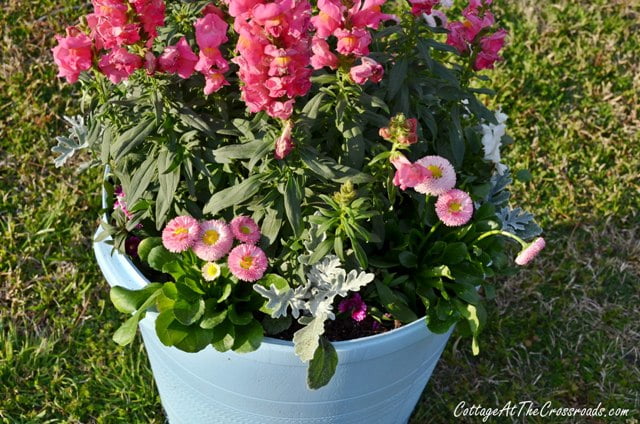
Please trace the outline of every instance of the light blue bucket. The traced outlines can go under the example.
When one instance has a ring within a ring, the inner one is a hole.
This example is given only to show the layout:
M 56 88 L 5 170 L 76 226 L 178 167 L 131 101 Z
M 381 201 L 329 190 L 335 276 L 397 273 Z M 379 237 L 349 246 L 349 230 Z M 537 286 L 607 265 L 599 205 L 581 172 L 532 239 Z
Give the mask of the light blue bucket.
M 447 334 L 434 334 L 427 329 L 423 319 L 386 333 L 358 339 L 333 343 L 340 358 L 335 375 L 328 385 L 318 390 L 309 390 L 306 386 L 307 366 L 295 356 L 291 342 L 266 337 L 258 350 L 249 354 L 219 353 L 210 346 L 197 353 L 187 353 L 162 344 L 155 334 L 156 313 L 148 313 L 140 323 L 140 327 L 162 403 L 171 424 L 211 424 L 216 423 L 239 424 L 281 424 L 285 423 L 318 424 L 394 424 L 407 422 L 439 359 L 453 328 Z M 104 242 L 94 243 L 94 250 L 99 265 L 109 284 L 138 289 L 149 283 L 129 259 Z

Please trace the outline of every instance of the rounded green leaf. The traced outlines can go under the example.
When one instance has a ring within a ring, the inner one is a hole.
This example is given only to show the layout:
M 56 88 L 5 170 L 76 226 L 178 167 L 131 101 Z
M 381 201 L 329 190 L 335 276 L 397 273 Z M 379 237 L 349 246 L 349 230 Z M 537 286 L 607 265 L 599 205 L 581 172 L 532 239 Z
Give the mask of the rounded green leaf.
M 259 347 L 263 339 L 263 328 L 258 321 L 253 320 L 247 325 L 235 327 L 235 341 L 233 345 L 233 350 L 240 353 L 245 353 L 257 350 Z

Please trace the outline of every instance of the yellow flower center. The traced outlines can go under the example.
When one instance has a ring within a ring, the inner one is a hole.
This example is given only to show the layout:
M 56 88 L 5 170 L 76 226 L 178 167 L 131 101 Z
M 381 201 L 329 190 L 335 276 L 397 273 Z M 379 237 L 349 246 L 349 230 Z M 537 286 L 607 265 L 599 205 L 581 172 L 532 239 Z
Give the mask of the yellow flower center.
M 241 226 L 240 229 L 240 231 L 244 234 L 248 235 L 251 234 L 251 229 L 247 226 Z
M 353 36 L 354 35 L 350 35 L 348 36 L 347 36 L 342 39 L 343 43 L 347 49 L 351 50 L 355 48 L 357 44 L 357 37 Z
M 245 256 L 241 258 L 243 259 L 240 262 L 240 266 L 244 269 L 250 269 L 253 263 L 254 258 L 252 256 L 248 255 Z
M 428 167 L 426 168 L 432 173 L 432 177 L 438 179 L 436 178 L 441 178 L 443 174 L 441 169 L 437 166 L 433 165 L 426 166 Z
M 217 48 L 213 47 L 206 47 L 203 49 L 203 53 L 207 56 L 213 56 L 218 54 L 219 52 L 219 50 Z
M 218 241 L 219 237 L 219 233 L 215 230 L 206 230 L 202 238 L 203 242 L 208 245 L 212 245 L 216 243 Z
M 279 56 L 281 57 L 276 57 L 274 60 L 275 65 L 279 67 L 286 67 L 291 61 L 292 60 L 290 56 Z
M 462 204 L 459 202 L 452 202 L 449 206 L 450 213 L 451 212 L 460 212 L 462 209 Z
M 220 268 L 217 264 L 213 263 L 208 263 L 204 270 L 204 271 L 206 275 L 209 279 L 213 279 L 217 278 L 220 274 Z
M 188 229 L 184 227 L 179 227 L 174 230 L 174 235 L 178 236 L 179 235 L 189 234 L 188 233 Z

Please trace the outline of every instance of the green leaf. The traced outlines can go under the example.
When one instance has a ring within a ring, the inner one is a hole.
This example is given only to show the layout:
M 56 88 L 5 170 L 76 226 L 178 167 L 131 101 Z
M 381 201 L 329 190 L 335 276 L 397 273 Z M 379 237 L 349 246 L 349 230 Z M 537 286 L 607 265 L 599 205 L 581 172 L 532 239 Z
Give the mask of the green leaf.
M 346 127 L 342 133 L 344 138 L 348 156 L 348 164 L 355 169 L 361 169 L 363 164 L 365 153 L 365 143 L 361 127 L 355 122 L 346 123 Z
M 180 323 L 188 326 L 192 324 L 203 316 L 205 307 L 204 300 L 200 299 L 195 302 L 190 302 L 184 299 L 178 299 L 175 303 L 173 309 L 174 314 L 176 318 Z
M 224 352 L 229 350 L 233 347 L 234 343 L 235 335 L 235 330 L 233 325 L 227 320 L 226 320 L 221 323 L 212 329 L 213 335 L 211 343 L 214 348 L 220 352 Z
M 137 252 L 140 260 L 144 262 L 148 262 L 148 257 L 151 250 L 155 247 L 162 245 L 162 241 L 161 237 L 148 237 L 141 241 L 138 247 Z
M 227 208 L 241 203 L 254 196 L 259 190 L 261 186 L 259 179 L 261 175 L 252 175 L 238 184 L 217 192 L 212 196 L 203 209 L 204 214 L 216 215 L 219 212 Z
M 149 251 L 148 258 L 148 264 L 154 269 L 162 272 L 164 265 L 170 262 L 179 260 L 179 256 L 175 254 L 170 252 L 163 246 L 156 246 Z
M 398 258 L 400 262 L 404 267 L 411 268 L 415 268 L 417 267 L 418 259 L 416 255 L 412 252 L 408 251 L 404 251 L 399 254 Z
M 291 316 L 286 316 L 278 318 L 272 318 L 269 316 L 265 316 L 262 321 L 262 325 L 265 330 L 266 334 L 271 335 L 276 335 L 288 329 L 292 325 L 292 320 Z
M 150 295 L 142 305 L 138 309 L 131 318 L 130 318 L 117 329 L 112 338 L 118 344 L 122 346 L 126 345 L 132 342 L 136 333 L 138 323 L 146 311 L 155 301 L 155 300 L 161 292 L 161 289 L 156 289 L 154 293 Z
M 228 309 L 228 315 L 229 319 L 233 324 L 241 326 L 249 324 L 253 319 L 253 314 L 249 311 L 238 311 L 236 305 L 232 304 Z
M 131 180 L 129 184 L 125 184 L 125 181 L 122 181 L 124 190 L 126 194 L 126 200 L 129 206 L 135 206 L 138 201 L 147 189 L 155 176 L 157 171 L 156 166 L 156 158 L 155 154 L 149 154 L 145 160 L 133 173 Z
M 263 237 L 267 239 L 267 246 L 272 245 L 276 240 L 282 225 L 282 207 L 274 209 L 271 208 L 267 209 L 266 215 L 262 223 L 261 228 L 261 232 Z
M 172 310 L 168 309 L 160 313 L 156 319 L 155 326 L 157 336 L 164 345 L 169 346 L 173 346 L 176 344 L 181 342 L 188 334 L 188 328 L 175 320 L 175 316 Z
M 301 201 L 301 192 L 297 178 L 294 175 L 287 180 L 285 191 L 285 203 L 284 201 L 286 215 L 293 230 L 295 237 L 300 237 L 302 230 Z
M 324 337 L 320 337 L 320 342 L 308 367 L 307 382 L 309 388 L 314 390 L 322 387 L 328 384 L 335 373 L 338 362 L 338 356 L 336 351 L 332 344 Z
M 128 345 L 132 342 L 135 337 L 138 323 L 140 318 L 138 315 L 134 315 L 125 321 L 115 332 L 112 337 L 113 341 L 122 346 Z
M 264 336 L 262 327 L 258 321 L 251 320 L 248 325 L 238 326 L 235 327 L 235 340 L 233 346 L 233 350 L 239 353 L 246 353 L 254 351 L 259 348 Z
M 315 120 L 317 118 L 319 109 L 322 104 L 322 101 L 325 95 L 326 94 L 322 92 L 320 92 L 311 99 L 306 103 L 302 111 L 303 116 L 304 115 L 311 120 Z M 331 75 L 331 79 L 335 80 L 335 76 Z
M 115 286 L 110 289 L 110 299 L 118 311 L 125 313 L 132 313 L 139 309 L 140 306 L 153 294 L 162 287 L 162 283 L 151 283 L 141 289 L 135 290 L 127 289 L 119 286 Z
M 156 123 L 154 117 L 147 116 L 135 126 L 129 129 L 120 135 L 111 146 L 111 156 L 117 161 L 132 150 L 149 136 L 152 132 L 156 130 Z
M 234 159 L 250 159 L 255 155 L 263 148 L 265 144 L 272 144 L 268 139 L 259 139 L 247 143 L 233 144 L 224 146 L 212 151 L 214 158 L 217 163 L 229 163 Z
M 454 242 L 456 243 L 451 243 L 446 246 L 442 255 L 442 260 L 445 264 L 450 265 L 454 265 L 459 263 L 466 259 L 468 255 L 466 244 L 462 242 Z
M 308 265 L 312 265 L 316 263 L 320 260 L 327 255 L 333 246 L 333 238 L 328 238 L 322 242 L 316 247 L 314 251 L 310 256 L 308 261 Z
M 208 302 L 212 299 L 208 299 L 206 302 L 205 312 L 202 319 L 200 323 L 201 328 L 209 329 L 213 328 L 222 323 L 225 319 L 227 315 L 227 309 L 215 310 L 217 303 Z
M 395 295 L 393 291 L 381 282 L 377 281 L 375 283 L 378 294 L 382 303 L 395 318 L 404 323 L 412 322 L 418 319 L 416 315 L 402 299 Z
M 454 280 L 454 278 L 452 274 L 450 268 L 445 265 L 440 265 L 442 266 L 433 267 L 429 269 L 424 273 L 426 277 L 445 277 Z
M 157 165 L 158 171 L 159 189 L 156 198 L 155 210 L 156 224 L 157 229 L 160 230 L 164 225 L 165 219 L 174 201 L 175 195 L 180 179 L 180 166 L 169 172 L 167 171 L 171 166 L 175 156 L 170 152 L 164 150 L 159 153 Z
M 397 61 L 395 65 L 391 70 L 389 74 L 389 83 L 387 95 L 387 99 L 391 99 L 395 98 L 404 83 L 408 73 L 408 62 L 406 58 L 402 58 Z
M 203 329 L 194 325 L 189 327 L 184 327 L 188 330 L 187 335 L 184 339 L 174 345 L 185 352 L 197 352 L 205 348 L 212 340 L 213 334 L 213 330 L 207 329 Z

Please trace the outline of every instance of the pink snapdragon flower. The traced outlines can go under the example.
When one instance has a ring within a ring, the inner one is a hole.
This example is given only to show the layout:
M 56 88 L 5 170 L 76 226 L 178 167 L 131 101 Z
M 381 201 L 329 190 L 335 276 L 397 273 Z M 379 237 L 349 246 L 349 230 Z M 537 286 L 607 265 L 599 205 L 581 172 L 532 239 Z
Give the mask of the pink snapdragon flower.
M 237 246 L 229 253 L 228 260 L 229 269 L 234 276 L 240 280 L 251 282 L 259 280 L 264 274 L 268 266 L 268 260 L 266 255 L 263 250 L 256 246 L 251 244 L 242 244 Z
M 433 7 L 439 3 L 439 0 L 408 0 L 412 7 L 411 13 L 417 16 L 421 16 L 423 14 L 431 14 Z
M 121 46 L 134 44 L 140 40 L 139 27 L 137 24 L 127 23 L 117 24 L 108 17 L 90 13 L 87 17 L 87 24 L 91 30 L 91 35 L 95 41 L 97 49 L 110 49 Z
M 130 0 L 137 14 L 137 16 L 142 25 L 142 29 L 147 33 L 147 47 L 151 47 L 155 38 L 157 35 L 157 28 L 164 26 L 166 5 L 163 0 Z
M 413 188 L 418 192 L 429 195 L 440 195 L 454 188 L 456 183 L 456 176 L 455 169 L 448 160 L 440 156 L 426 156 L 415 162 L 420 165 L 421 165 L 430 171 L 431 176 Z
M 336 52 L 351 61 L 356 58 L 362 57 L 362 64 L 355 67 L 350 74 L 354 82 L 362 85 L 367 81 L 380 82 L 384 71 L 375 61 L 365 61 L 365 57 L 369 54 L 369 46 L 372 40 L 369 28 L 377 29 L 382 21 L 391 20 L 398 22 L 397 16 L 381 13 L 381 7 L 387 0 L 353 0 L 348 2 L 340 0 L 318 0 L 319 14 L 311 18 L 312 25 L 316 30 L 316 39 L 313 51 L 314 55 L 311 60 L 314 69 L 320 69 L 325 66 L 335 69 L 340 62 L 340 58 L 331 52 L 326 39 L 330 36 L 335 36 L 337 40 Z
M 338 306 L 339 312 L 343 313 L 349 311 L 353 320 L 359 322 L 363 321 L 366 317 L 367 307 L 366 303 L 363 301 L 359 293 L 354 293 L 352 297 L 341 301 Z
M 281 160 L 283 159 L 291 153 L 295 147 L 292 136 L 293 124 L 292 120 L 287 120 L 284 127 L 281 135 L 276 139 L 275 144 L 275 151 L 274 155 L 276 159 Z
M 229 69 L 228 62 L 222 55 L 219 49 L 220 45 L 228 41 L 227 33 L 228 27 L 227 23 L 214 11 L 206 14 L 201 18 L 196 21 L 195 28 L 196 41 L 200 50 L 199 53 L 199 58 L 194 68 L 205 76 L 205 84 L 204 93 L 208 95 L 219 90 L 223 86 L 229 84 L 223 74 Z
M 92 60 L 93 56 L 92 49 L 93 44 L 90 38 L 86 35 L 82 33 L 75 27 L 68 27 L 66 30 L 66 37 L 55 35 L 58 45 L 52 49 L 54 60 L 59 69 L 58 77 L 64 77 L 70 83 L 76 83 L 81 72 L 88 70 L 92 67 Z
M 171 252 L 178 253 L 186 250 L 193 246 L 200 236 L 200 226 L 198 222 L 195 218 L 188 216 L 178 216 L 167 223 L 162 233 L 162 241 L 165 248 Z
M 435 206 L 436 213 L 439 219 L 447 226 L 460 226 L 468 223 L 472 216 L 473 212 L 473 203 L 469 195 L 464 191 L 457 189 L 452 189 L 438 196 Z
M 234 238 L 231 230 L 227 224 L 221 220 L 208 220 L 200 223 L 200 232 L 192 247 L 193 252 L 201 259 L 208 261 L 215 261 L 225 256 L 230 250 L 233 245 Z
M 285 120 L 293 113 L 295 98 L 306 94 L 311 88 L 310 76 L 312 72 L 310 68 L 311 48 L 310 24 L 311 6 L 309 0 L 278 0 L 265 4 L 240 0 L 228 0 L 230 14 L 236 17 L 234 28 L 239 35 L 236 49 L 239 54 L 233 61 L 239 66 L 238 74 L 242 82 L 241 89 L 241 97 L 251 112 L 266 111 L 270 116 Z
M 126 79 L 134 72 L 138 69 L 142 67 L 143 62 L 141 57 L 129 52 L 125 49 L 121 47 L 117 47 L 101 57 L 98 65 L 100 69 L 112 83 L 117 84 Z
M 501 58 L 498 54 L 504 45 L 504 41 L 507 34 L 506 30 L 501 29 L 489 34 L 490 28 L 495 24 L 495 19 L 492 13 L 487 9 L 491 3 L 491 0 L 470 0 L 469 6 L 463 11 L 464 21 L 449 22 L 446 27 L 449 31 L 446 42 L 457 49 L 461 54 L 468 55 L 475 51 L 476 57 L 472 67 L 476 70 L 491 69 L 496 61 L 501 60 Z
M 127 219 L 129 220 L 133 218 L 133 213 L 129 211 L 125 198 L 126 196 L 121 186 L 116 186 L 114 192 L 116 199 L 113 206 L 113 210 L 121 210 Z
M 255 244 L 260 240 L 261 236 L 260 228 L 252 218 L 247 216 L 236 216 L 230 223 L 231 230 L 235 238 L 244 243 Z
M 93 16 L 105 18 L 109 20 L 115 25 L 124 25 L 127 21 L 127 5 L 124 0 L 92 0 L 94 11 Z
M 390 160 L 393 165 L 397 169 L 393 179 L 393 184 L 400 187 L 402 191 L 408 188 L 414 188 L 419 185 L 422 184 L 431 177 L 431 171 L 417 163 L 411 163 L 406 157 L 399 153 L 396 153 Z
M 193 74 L 195 66 L 198 61 L 198 58 L 192 50 L 185 37 L 182 37 L 175 45 L 167 46 L 158 61 L 160 69 L 164 72 L 178 74 L 181 78 L 186 79 L 190 77 Z
M 362 85 L 369 81 L 376 83 L 380 82 L 384 75 L 384 68 L 376 61 L 367 57 L 361 57 L 361 65 L 353 66 L 350 70 L 349 75 L 354 82 L 360 85 Z
M 546 245 L 544 238 L 538 237 L 531 243 L 519 253 L 515 260 L 516 264 L 523 266 L 530 262 L 543 250 Z
M 311 58 L 311 64 L 314 69 L 321 69 L 326 66 L 333 70 L 337 69 L 339 65 L 339 61 L 337 56 L 331 52 L 329 45 L 326 40 L 317 36 L 312 39 L 312 47 L 313 55 Z

